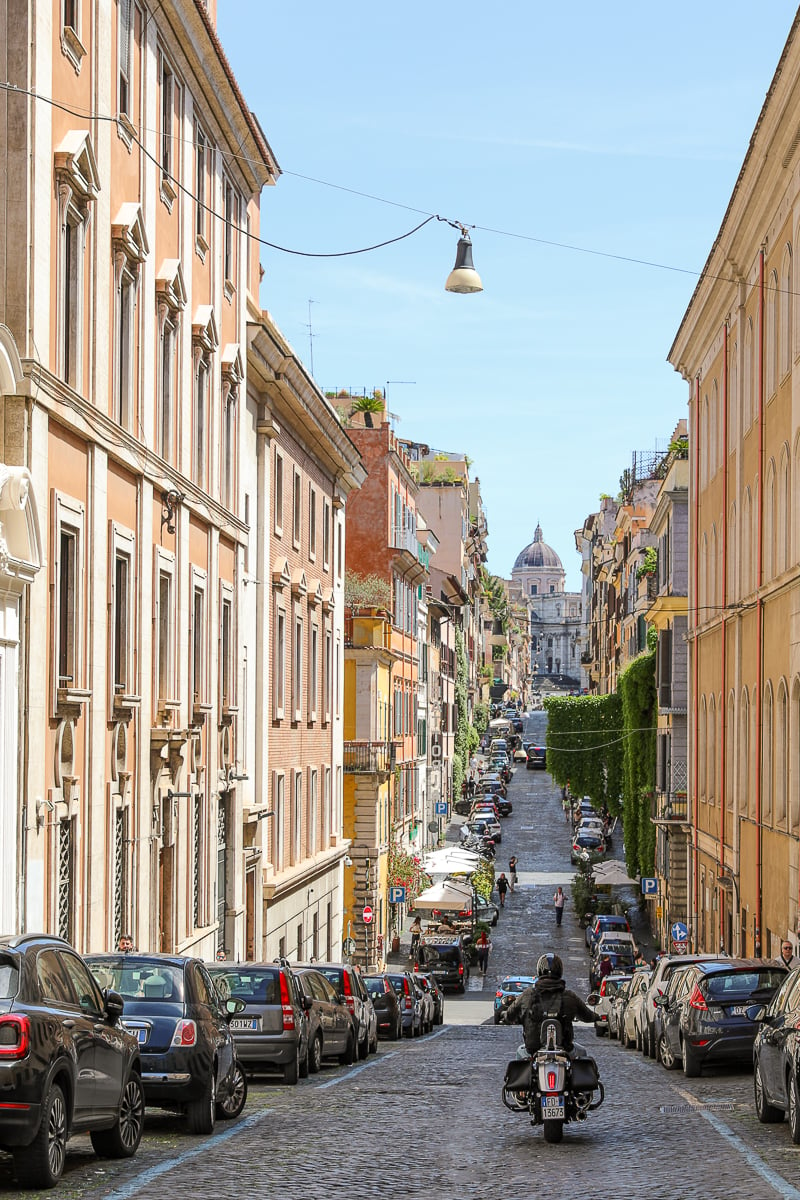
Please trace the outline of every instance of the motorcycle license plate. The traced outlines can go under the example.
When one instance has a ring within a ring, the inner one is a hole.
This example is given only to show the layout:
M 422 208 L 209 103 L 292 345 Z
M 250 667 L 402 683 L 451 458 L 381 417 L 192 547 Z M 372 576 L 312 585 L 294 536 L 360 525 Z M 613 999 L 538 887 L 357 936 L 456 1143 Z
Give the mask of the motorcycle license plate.
M 559 1095 L 546 1095 L 541 1097 L 542 1107 L 542 1120 L 563 1120 L 565 1116 L 565 1109 L 563 1096 Z

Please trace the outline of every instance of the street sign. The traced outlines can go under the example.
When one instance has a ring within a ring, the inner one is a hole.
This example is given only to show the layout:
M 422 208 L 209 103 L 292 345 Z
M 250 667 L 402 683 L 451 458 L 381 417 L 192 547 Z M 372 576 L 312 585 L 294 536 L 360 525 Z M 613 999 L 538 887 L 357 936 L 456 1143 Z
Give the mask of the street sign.
M 686 954 L 688 949 L 688 941 L 681 941 L 673 940 L 673 953 L 678 954 Z
M 371 923 L 373 919 L 373 911 L 370 905 L 365 905 L 362 912 L 362 918 L 365 924 Z
M 656 906 L 656 919 L 660 920 L 663 916 L 663 909 L 661 905 Z
M 435 814 L 438 816 L 446 816 L 447 812 L 448 806 L 446 801 L 440 801 L 435 803 Z
M 647 897 L 658 897 L 658 879 L 655 877 L 641 877 L 641 890 L 643 895 Z
M 671 927 L 671 935 L 673 942 L 686 942 L 688 939 L 688 929 L 686 925 L 680 922 L 675 922 Z
M 350 956 L 356 952 L 356 941 L 351 937 L 346 937 L 343 942 L 343 951 L 345 955 Z
M 389 903 L 396 904 L 401 904 L 405 903 L 406 894 L 406 890 L 404 886 L 393 886 L 389 888 Z M 367 920 L 365 909 L 364 920 Z

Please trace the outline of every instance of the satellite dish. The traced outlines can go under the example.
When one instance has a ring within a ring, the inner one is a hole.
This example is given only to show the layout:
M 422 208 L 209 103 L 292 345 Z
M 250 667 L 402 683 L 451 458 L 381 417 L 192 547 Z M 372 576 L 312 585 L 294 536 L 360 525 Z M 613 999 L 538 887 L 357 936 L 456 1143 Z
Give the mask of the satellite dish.
M 432 833 L 438 832 L 439 828 L 439 821 L 433 820 L 428 823 L 428 831 Z

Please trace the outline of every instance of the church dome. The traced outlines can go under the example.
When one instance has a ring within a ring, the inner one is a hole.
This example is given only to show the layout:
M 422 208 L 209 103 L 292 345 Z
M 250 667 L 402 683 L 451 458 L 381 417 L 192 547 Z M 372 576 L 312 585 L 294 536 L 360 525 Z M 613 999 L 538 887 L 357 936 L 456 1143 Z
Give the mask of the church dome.
M 514 564 L 514 570 L 523 569 L 548 569 L 563 570 L 562 562 L 555 550 L 543 541 L 541 526 L 537 524 L 533 541 L 520 552 Z

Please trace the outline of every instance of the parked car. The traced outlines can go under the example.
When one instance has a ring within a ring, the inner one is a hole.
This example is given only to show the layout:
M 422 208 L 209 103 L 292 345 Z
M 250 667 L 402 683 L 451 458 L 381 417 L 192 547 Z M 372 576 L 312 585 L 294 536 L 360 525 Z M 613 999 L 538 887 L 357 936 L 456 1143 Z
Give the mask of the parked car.
M 300 992 L 289 964 L 263 963 L 236 964 L 215 962 L 206 966 L 223 1001 L 233 997 L 242 1000 L 245 1006 L 242 1012 L 230 1021 L 239 1059 L 248 1072 L 277 1068 L 282 1074 L 284 1083 L 292 1085 L 308 1074 L 308 1023 Z
M 363 983 L 371 998 L 376 1015 L 377 1027 L 379 1037 L 384 1036 L 391 1040 L 397 1040 L 402 1036 L 403 1026 L 400 1002 L 393 986 L 388 977 L 384 974 L 362 976 Z
M 129 953 L 125 954 L 92 954 L 85 958 L 100 986 L 114 989 L 125 1001 L 125 1026 L 138 1038 L 146 1105 L 187 1114 L 191 1133 L 207 1134 L 213 1131 L 217 1117 L 228 1120 L 240 1113 L 247 1099 L 246 1075 L 238 1059 L 229 1021 L 244 1012 L 244 1002 L 233 997 L 222 1001 L 204 965 L 199 959 L 157 954 Z
M 460 839 L 463 843 L 473 837 L 489 837 L 499 844 L 502 840 L 502 833 L 499 821 L 495 817 L 485 816 L 468 821 L 460 828 Z
M 415 991 L 420 1003 L 421 1015 L 421 1033 L 422 1035 L 432 1032 L 435 1021 L 435 1003 L 432 995 L 422 985 L 416 971 L 413 976 Z
M 324 1059 L 334 1057 L 344 1066 L 354 1063 L 357 1052 L 357 1027 L 356 1022 L 345 1002 L 345 998 L 321 972 L 312 967 L 298 967 L 293 969 L 308 1022 L 308 1068 L 311 1073 L 318 1072 Z
M 542 744 L 532 743 L 528 745 L 526 753 L 527 758 L 526 765 L 526 769 L 530 770 L 535 769 L 546 769 L 546 747 Z
M 500 1023 L 501 1017 L 513 1000 L 535 982 L 535 977 L 524 975 L 511 975 L 504 978 L 496 990 L 493 1005 L 493 1020 L 495 1025 Z
M 357 1052 L 360 1059 L 366 1059 L 369 1054 L 377 1050 L 377 1022 L 373 1006 L 360 974 L 351 964 L 314 963 L 307 964 L 325 976 L 337 992 L 343 996 L 347 1007 L 353 1017 L 357 1031 Z
M 395 972 L 391 971 L 386 973 L 387 978 L 397 994 L 399 1000 L 402 1022 L 402 1032 L 404 1036 L 411 1037 L 420 1036 L 422 1032 L 423 1009 L 421 997 L 423 993 L 415 986 L 413 975 L 408 972 Z
M 626 977 L 625 981 L 618 986 L 610 1001 L 607 1024 L 610 1041 L 619 1039 L 625 1009 L 633 976 Z
M 443 990 L 452 989 L 464 993 L 470 972 L 466 950 L 467 943 L 461 934 L 441 934 L 430 937 L 426 936 L 419 950 L 419 964 L 422 969 L 433 974 L 438 984 Z
M 800 1016 L 800 968 L 795 968 L 784 979 L 769 1004 L 754 1004 L 749 1007 L 747 1016 L 756 1023 L 756 1033 L 753 1050 L 754 1064 L 754 1093 L 756 1113 L 761 1123 L 779 1122 L 788 1114 L 790 1135 L 793 1143 L 800 1144 Z
M 59 1181 L 65 1165 L 67 1140 L 73 1135 L 89 1132 L 94 1150 L 103 1157 L 122 1158 L 134 1156 L 141 1138 L 144 1116 L 144 1100 L 139 1043 L 121 1022 L 124 1001 L 114 989 L 101 990 L 82 957 L 64 940 L 41 934 L 0 938 L 0 1148 L 12 1154 L 17 1181 L 21 1188 L 51 1188 Z
M 594 859 L 601 857 L 605 852 L 605 844 L 602 835 L 593 833 L 583 833 L 577 832 L 574 836 L 570 856 L 573 866 L 587 856 Z
M 585 933 L 586 946 L 591 950 L 602 934 L 613 931 L 630 932 L 630 926 L 626 917 L 616 914 L 605 914 L 597 914 L 586 928 Z
M 601 972 L 601 961 L 606 954 L 611 964 L 611 970 L 608 974 L 632 974 L 635 962 L 635 952 L 629 943 L 610 943 L 604 949 L 602 953 L 595 956 L 591 961 L 589 969 L 589 975 L 590 987 L 594 990 L 599 987 L 604 976 Z
M 602 931 L 592 947 L 591 953 L 593 958 L 599 956 L 608 948 L 622 945 L 630 948 L 635 956 L 637 952 L 637 947 L 633 933 L 629 930 L 619 930 L 615 929 Z M 611 952 L 619 952 L 615 950 Z
M 711 954 L 682 955 L 664 955 L 659 958 L 650 979 L 645 1000 L 642 1006 L 642 1017 L 641 1021 L 642 1039 L 641 1051 L 647 1057 L 655 1057 L 656 1049 L 654 1026 L 654 1018 L 657 1011 L 655 1000 L 658 996 L 663 994 L 673 971 L 685 965 L 701 961 L 718 961 L 719 956 Z
M 609 1018 L 613 1001 L 619 988 L 630 981 L 633 972 L 613 972 L 600 980 L 596 993 L 597 1001 L 594 1007 L 595 1019 L 595 1033 L 597 1037 L 604 1037 L 609 1031 Z
M 620 1013 L 618 1023 L 619 1028 L 618 1037 L 623 1046 L 627 1048 L 635 1047 L 641 1051 L 643 1038 L 643 1011 L 652 972 L 645 968 L 639 968 L 634 973 L 628 987 L 627 997 Z
M 414 978 L 417 984 L 431 999 L 433 1006 L 433 1025 L 442 1025 L 444 1016 L 444 995 L 433 974 L 415 969 Z
M 672 1069 L 682 1061 L 684 1074 L 689 1077 L 697 1077 L 708 1062 L 752 1063 L 756 1028 L 746 1011 L 752 1004 L 768 1004 L 787 975 L 786 967 L 770 960 L 750 958 L 696 963 L 683 972 L 683 981 L 673 998 L 669 992 L 656 1001 L 663 1013 L 663 1029 L 658 1045 L 658 1056 L 665 1067 Z

